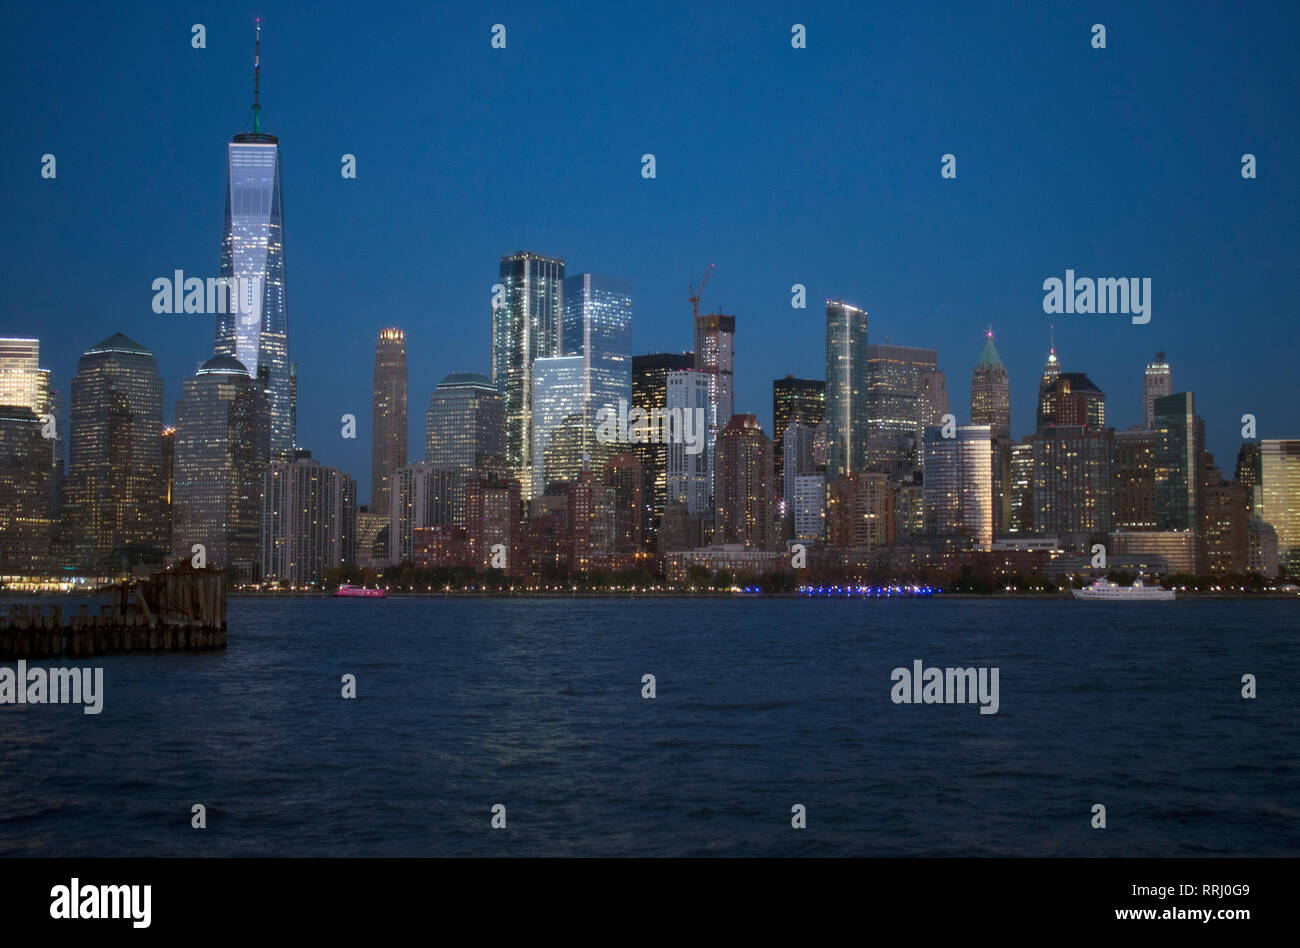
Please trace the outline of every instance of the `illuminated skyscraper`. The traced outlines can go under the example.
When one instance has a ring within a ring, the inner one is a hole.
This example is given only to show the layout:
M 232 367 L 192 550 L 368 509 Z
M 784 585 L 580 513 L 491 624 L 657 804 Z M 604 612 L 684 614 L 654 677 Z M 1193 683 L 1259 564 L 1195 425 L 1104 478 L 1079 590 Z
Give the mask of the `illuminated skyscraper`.
M 49 442 L 42 435 L 42 423 L 37 413 L 25 405 L 0 405 L 0 572 L 10 573 L 51 567 L 51 538 Z
M 825 404 L 826 386 L 824 381 L 798 378 L 788 374 L 784 379 L 773 380 L 774 465 L 778 491 L 786 496 L 784 484 L 784 436 L 789 425 L 797 419 L 811 429 L 822 424 L 825 416 Z M 800 474 L 813 473 L 807 470 L 799 470 Z
M 966 536 L 976 550 L 991 550 L 994 531 L 992 476 L 991 428 L 984 426 L 958 426 L 954 437 L 944 438 L 942 426 L 932 426 L 925 429 L 923 439 L 925 456 L 924 513 L 926 533 L 936 536 Z
M 923 374 L 938 372 L 936 350 L 886 344 L 866 345 L 866 357 L 868 438 L 866 465 L 875 470 L 892 470 L 900 463 L 921 463 L 918 448 L 922 430 L 926 425 L 938 423 L 937 419 L 928 420 L 923 416 L 931 410 L 921 402 Z
M 486 376 L 476 373 L 451 373 L 443 379 L 432 394 L 426 418 L 426 460 L 436 468 L 458 472 L 462 476 L 455 500 L 456 524 L 463 525 L 465 511 L 463 485 L 480 476 L 504 471 L 505 455 L 505 419 L 501 395 Z
M 632 392 L 631 405 L 649 414 L 653 409 L 664 409 L 667 405 L 667 377 L 670 372 L 694 370 L 694 358 L 692 353 L 658 353 L 632 357 Z M 638 442 L 631 447 L 642 463 L 645 486 L 643 493 L 644 513 L 644 532 L 648 542 L 653 542 L 664 514 L 667 492 L 668 445 L 660 440 L 650 442 Z
M 1011 433 L 1010 416 L 1010 395 L 1008 374 L 994 345 L 992 329 L 987 332 L 985 346 L 973 373 L 970 392 L 970 406 L 972 425 L 990 425 L 994 438 L 1008 439 Z
M 1204 449 L 1204 424 L 1196 413 L 1193 393 L 1187 392 L 1156 398 L 1153 422 L 1158 435 L 1155 448 L 1155 515 L 1157 531 L 1194 531 L 1198 529 L 1199 511 L 1198 489 L 1201 482 L 1200 462 Z
M 1053 345 L 1049 352 L 1049 355 L 1040 378 L 1035 430 L 1041 430 L 1045 423 L 1045 414 L 1046 408 L 1045 397 L 1049 389 L 1056 381 L 1060 374 L 1060 369 Z
M 377 344 L 373 378 L 371 509 L 384 510 L 390 503 L 392 473 L 407 464 L 408 390 L 406 351 L 403 330 L 396 328 L 388 328 L 381 331 Z
M 1113 430 L 1096 430 L 1077 424 L 1050 425 L 1026 439 L 1033 444 L 1033 489 L 1034 533 L 1060 536 L 1064 545 L 1087 552 L 1092 541 L 1104 540 L 1112 525 L 1112 460 L 1115 448 Z
M 708 466 L 708 434 L 709 400 L 711 392 L 709 374 L 695 370 L 667 372 L 666 408 L 669 416 L 691 420 L 692 431 L 698 443 L 688 446 L 683 437 L 671 437 L 667 446 L 666 503 L 684 505 L 688 514 L 695 515 L 712 513 L 713 484 Z M 662 439 L 663 430 L 654 433 L 655 437 Z M 698 425 L 701 418 L 705 423 L 702 431 Z
M 39 340 L 32 338 L 0 337 L 0 405 L 25 407 L 39 415 L 46 410 L 42 389 L 43 384 L 39 364 Z
M 519 479 L 524 497 L 529 499 L 542 490 L 533 486 L 534 452 L 533 430 L 534 410 L 533 364 L 536 359 L 560 357 L 565 264 L 563 259 L 525 251 L 500 258 L 500 281 L 504 295 L 498 306 L 494 300 L 492 328 L 493 381 L 503 398 L 506 421 L 506 462 L 513 475 Z
M 867 337 L 868 315 L 865 311 L 838 300 L 827 300 L 826 363 L 827 477 L 833 479 L 866 467 L 868 430 L 867 391 Z
M 356 521 L 356 484 L 352 478 L 336 468 L 324 466 L 304 452 L 299 452 L 299 457 L 291 462 L 273 462 L 263 474 L 261 494 L 261 580 L 284 581 L 294 588 L 322 582 L 326 571 L 355 563 Z
M 750 549 L 767 550 L 775 548 L 775 493 L 773 481 L 772 442 L 764 433 L 755 416 L 741 413 L 732 417 L 718 438 L 714 485 L 715 515 L 714 544 L 741 544 Z
M 1156 529 L 1155 497 L 1156 469 L 1156 452 L 1160 437 L 1159 433 L 1149 429 L 1133 429 L 1115 433 L 1112 469 L 1112 516 L 1114 529 L 1149 532 Z
M 292 461 L 295 440 L 296 390 L 289 356 L 279 139 L 261 131 L 260 80 L 260 20 L 254 64 L 253 132 L 236 134 L 228 146 L 228 181 L 221 261 L 221 277 L 240 281 L 237 285 L 249 293 L 231 312 L 216 316 L 215 355 L 231 357 L 243 365 L 255 383 L 266 390 L 263 410 L 268 417 L 258 422 L 268 433 L 272 458 Z
M 540 496 L 548 483 L 575 480 L 580 472 L 588 467 L 584 462 L 590 442 L 596 440 L 585 409 L 586 371 L 582 355 L 536 359 L 533 364 L 532 431 L 533 459 L 531 482 L 533 497 Z
M 643 541 L 642 533 L 644 504 L 643 500 L 644 480 L 641 464 L 635 455 L 626 452 L 613 455 L 606 463 L 603 470 L 603 483 L 609 492 L 615 519 L 613 553 L 640 553 Z
M 175 416 L 172 551 L 176 558 L 190 560 L 194 544 L 203 544 L 208 564 L 234 568 L 245 582 L 257 579 L 260 550 L 262 472 L 266 467 L 267 447 L 259 419 L 264 416 L 263 395 L 241 363 L 229 356 L 216 356 L 204 364 L 193 378 L 185 380 Z
M 621 449 L 615 444 L 602 444 L 594 436 L 600 409 L 618 412 L 620 402 L 631 399 L 631 371 L 630 334 L 633 302 L 628 282 L 615 278 L 584 273 L 564 279 L 561 353 L 565 356 L 580 356 L 583 360 L 583 406 L 588 422 L 583 434 L 583 448 L 592 470 L 601 470 L 608 459 Z
M 706 414 L 708 429 L 705 452 L 707 460 L 709 491 L 713 489 L 713 478 L 715 467 L 714 452 L 718 434 L 726 427 L 734 410 L 734 352 L 735 316 L 718 313 L 694 316 L 695 370 L 704 374 L 708 384 L 708 404 Z
M 1272 526 L 1275 532 L 1279 558 L 1293 583 L 1300 574 L 1300 439 L 1270 439 L 1260 442 L 1261 468 L 1261 481 L 1257 511 L 1259 518 Z
M 107 566 L 109 557 L 119 566 L 128 547 L 159 561 L 165 552 L 164 486 L 162 467 L 162 408 L 163 386 L 154 357 L 146 348 L 118 333 L 83 353 L 71 386 L 70 455 L 67 534 L 71 557 L 87 568 Z
M 456 471 L 439 468 L 433 464 L 425 462 L 402 467 L 393 473 L 393 486 L 390 510 L 390 549 L 393 562 L 415 562 L 416 530 L 436 526 L 464 526 L 464 510 L 457 508 L 457 503 L 465 496 L 465 477 Z
M 1173 394 L 1171 368 L 1165 358 L 1165 353 L 1159 351 L 1153 361 L 1147 365 L 1144 374 L 1145 427 L 1151 430 L 1154 426 L 1155 408 L 1155 399 Z

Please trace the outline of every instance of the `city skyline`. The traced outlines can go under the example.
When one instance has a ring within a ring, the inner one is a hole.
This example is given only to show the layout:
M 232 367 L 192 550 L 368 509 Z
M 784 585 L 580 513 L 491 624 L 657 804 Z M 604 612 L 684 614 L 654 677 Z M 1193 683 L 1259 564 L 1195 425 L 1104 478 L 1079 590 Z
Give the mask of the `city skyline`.
M 929 97 L 943 132 L 906 116 L 866 165 L 832 162 L 823 181 L 790 182 L 790 156 L 834 157 L 812 129 L 851 101 L 830 86 L 821 64 L 889 26 L 897 38 L 854 84 L 894 67 L 900 83 L 925 70 L 941 86 L 977 61 L 980 42 L 1023 48 L 1025 63 L 999 69 L 991 79 L 1002 87 L 1036 62 L 1035 39 L 1050 33 L 1053 49 L 1075 25 L 1043 13 L 1000 22 L 998 36 L 973 13 L 949 13 L 949 25 L 918 31 L 952 63 L 906 37 L 923 12 L 886 11 L 870 22 L 848 9 L 809 25 L 809 49 L 789 49 L 787 24 L 766 10 L 745 25 L 673 36 L 686 51 L 709 48 L 704 77 L 728 88 L 727 70 L 738 66 L 790 129 L 777 136 L 756 130 L 754 95 L 740 117 L 713 116 L 702 133 L 746 144 L 739 173 L 720 180 L 718 164 L 682 152 L 672 106 L 636 97 L 633 77 L 620 70 L 609 89 L 584 90 L 579 98 L 600 105 L 622 97 L 641 104 L 651 121 L 615 125 L 615 144 L 584 163 L 581 191 L 543 137 L 538 160 L 561 195 L 585 195 L 590 205 L 524 219 L 503 209 L 532 207 L 515 184 L 494 195 L 473 187 L 476 212 L 442 197 L 453 180 L 476 180 L 474 135 L 504 94 L 497 84 L 543 47 L 560 52 L 603 27 L 579 17 L 542 28 L 512 22 L 509 48 L 495 52 L 459 20 L 411 8 L 377 15 L 365 28 L 383 32 L 408 16 L 423 29 L 464 36 L 432 70 L 458 71 L 486 100 L 466 117 L 466 131 L 416 175 L 389 166 L 403 136 L 425 148 L 425 132 L 378 104 L 387 123 L 311 126 L 324 102 L 307 91 L 335 47 L 323 27 L 274 10 L 264 21 L 261 90 L 266 127 L 282 139 L 294 308 L 294 360 L 300 364 L 300 444 L 358 477 L 361 496 L 370 496 L 364 446 L 338 440 L 338 415 L 367 413 L 368 365 L 331 366 L 350 338 L 402 323 L 411 341 L 411 388 L 419 402 L 451 371 L 490 372 L 488 329 L 481 320 L 500 255 L 525 246 L 564 255 L 571 269 L 621 274 L 632 282 L 642 319 L 632 331 L 633 354 L 690 348 L 688 288 L 712 261 L 717 264 L 700 305 L 738 316 L 735 411 L 754 413 L 768 432 L 771 379 L 822 376 L 816 300 L 839 294 L 871 312 L 872 341 L 935 348 L 953 393 L 960 391 L 989 323 L 1012 379 L 1012 433 L 1032 430 L 1033 385 L 1054 318 L 1057 351 L 1109 393 L 1116 429 L 1141 423 L 1141 380 L 1132 370 L 1162 350 L 1205 405 L 1210 449 L 1226 457 L 1242 413 L 1254 411 L 1263 437 L 1289 437 L 1284 420 L 1245 399 L 1280 405 L 1285 394 L 1280 371 L 1253 378 L 1261 339 L 1278 366 L 1295 361 L 1294 335 L 1285 333 L 1284 265 L 1297 198 L 1270 173 L 1294 141 L 1294 130 L 1272 120 L 1266 97 L 1226 101 L 1185 51 L 1210 35 L 1207 23 L 1170 35 L 1154 14 L 1137 11 L 1113 17 L 1112 35 L 1139 32 L 1182 71 L 1163 79 L 1130 58 L 1120 74 L 1096 78 L 1086 37 L 1047 80 L 1055 92 L 1100 80 L 1114 88 L 1142 82 L 1158 100 L 1177 86 L 1209 96 L 1209 109 L 1165 111 L 1174 140 L 1244 142 L 1236 149 L 1180 154 L 1160 141 L 1161 171 L 1130 180 L 1150 164 L 1108 144 L 1140 119 L 1126 108 L 1071 157 L 1047 146 L 1069 126 L 1049 111 L 1032 141 L 1014 136 L 1043 91 L 984 133 L 960 115 L 966 93 L 949 81 L 953 102 Z M 167 410 L 212 343 L 212 316 L 156 316 L 147 307 L 149 281 L 174 270 L 217 275 L 213 244 L 223 209 L 215 145 L 250 127 L 252 15 L 212 19 L 207 49 L 192 49 L 181 31 L 162 65 L 178 73 L 174 86 L 157 91 L 165 112 L 198 105 L 183 140 L 167 139 L 165 178 L 150 177 L 149 211 L 119 205 L 113 231 L 92 220 L 76 233 L 54 231 L 46 221 L 71 201 L 102 202 L 104 174 L 127 185 L 137 177 L 118 161 L 153 167 L 134 141 L 95 157 L 60 150 L 74 127 L 92 132 L 102 124 L 96 99 L 70 93 L 105 52 L 72 36 L 86 64 L 38 81 L 20 73 L 15 84 L 37 106 L 19 140 L 34 142 L 33 155 L 10 154 L 3 187 L 14 216 L 35 227 L 27 239 L 8 232 L 17 279 L 1 312 L 3 334 L 43 337 L 43 366 L 66 381 L 85 347 L 118 330 L 151 349 L 163 370 Z M 1153 323 L 1042 314 L 1042 281 L 1071 264 L 1085 272 L 1150 273 L 1155 287 Z M 358 214 L 375 205 L 418 209 L 458 220 L 455 242 L 411 235 L 410 215 L 399 211 L 395 236 L 385 237 Z M 1266 89 L 1281 65 L 1275 53 L 1221 35 L 1214 71 L 1247 71 Z M 167 38 L 102 10 L 89 14 L 89 35 L 109 37 L 114 57 Z M 1072 177 L 1074 163 L 1093 163 L 1100 180 L 1062 215 L 1025 202 Z M 1134 228 L 1116 228 L 1113 210 L 1171 203 L 1178 213 Z M 1230 241 L 1235 269 L 1182 263 L 1196 240 L 1219 251 Z M 363 253 L 381 269 L 366 306 L 358 306 L 362 282 L 343 265 Z M 723 215 L 723 227 L 698 227 L 723 209 L 750 205 L 753 193 L 770 194 L 771 211 Z M 107 238 L 148 222 L 167 249 Z M 866 210 L 879 234 L 845 230 L 838 207 Z M 437 314 L 393 317 L 439 288 Z M 1261 176 L 1245 182 L 1237 160 L 1244 151 L 1260 155 Z M 47 150 L 59 158 L 58 178 L 42 181 L 36 159 Z M 1224 338 L 1226 312 L 1247 313 L 1249 330 Z M 949 151 L 958 157 L 958 179 L 940 180 L 939 156 Z M 638 161 L 648 151 L 658 155 L 658 178 L 641 179 Z M 564 71 L 514 108 L 576 80 Z M 790 286 L 806 285 L 809 308 L 790 309 Z M 357 179 L 339 177 L 339 156 L 357 157 Z M 138 97 L 126 75 L 113 90 L 124 102 Z M 95 306 L 80 305 L 77 286 L 96 285 Z M 986 221 L 981 209 L 995 196 L 1008 208 Z M 58 6 L 35 12 L 38 39 Z M 409 63 L 417 47 L 401 39 L 397 63 Z M 868 186 L 889 178 L 898 188 L 877 195 Z M 38 107 L 53 93 L 67 104 L 59 110 Z M 602 213 L 611 203 L 626 207 L 630 218 Z M 328 113 L 348 112 L 348 89 Z M 504 156 L 485 165 L 504 172 Z

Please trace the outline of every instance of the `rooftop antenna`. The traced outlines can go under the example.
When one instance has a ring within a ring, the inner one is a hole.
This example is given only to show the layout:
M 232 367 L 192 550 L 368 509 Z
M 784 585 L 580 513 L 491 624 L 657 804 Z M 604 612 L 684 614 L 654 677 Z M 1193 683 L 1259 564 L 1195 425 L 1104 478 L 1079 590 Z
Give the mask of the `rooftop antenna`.
M 254 69 L 254 95 L 253 114 L 254 134 L 260 134 L 261 105 L 260 107 L 260 16 L 256 21 L 256 35 Z

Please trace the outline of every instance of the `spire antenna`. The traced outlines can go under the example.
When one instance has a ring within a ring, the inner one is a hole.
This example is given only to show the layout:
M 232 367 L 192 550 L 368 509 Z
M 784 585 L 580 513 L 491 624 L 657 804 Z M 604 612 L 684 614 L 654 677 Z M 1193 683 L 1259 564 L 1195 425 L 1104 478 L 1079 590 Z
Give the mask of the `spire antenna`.
M 260 103 L 260 16 L 256 21 L 256 35 L 254 69 L 254 95 L 253 114 L 254 134 L 260 133 L 261 108 Z

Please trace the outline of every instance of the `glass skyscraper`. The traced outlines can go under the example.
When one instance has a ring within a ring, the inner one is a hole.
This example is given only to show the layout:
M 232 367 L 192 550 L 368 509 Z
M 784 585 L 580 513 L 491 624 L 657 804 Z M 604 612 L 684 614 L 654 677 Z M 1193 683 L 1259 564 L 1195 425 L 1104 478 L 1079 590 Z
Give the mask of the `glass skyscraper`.
M 1300 439 L 1269 439 L 1260 442 L 1260 457 L 1261 479 L 1258 512 L 1260 518 L 1275 529 L 1279 557 L 1293 583 L 1300 574 Z
M 39 414 L 46 412 L 45 401 L 42 395 L 43 384 L 39 364 L 39 340 L 32 338 L 9 338 L 0 338 L 0 405 L 25 407 Z
M 718 436 L 728 423 L 734 411 L 734 352 L 735 316 L 719 313 L 696 315 L 694 320 L 695 370 L 705 374 L 709 387 L 709 402 L 707 411 L 708 431 L 706 450 L 710 492 L 713 486 L 715 465 L 714 454 Z
M 821 380 L 803 379 L 788 375 L 782 379 L 773 380 L 774 462 L 777 489 L 784 496 L 788 497 L 788 491 L 783 487 L 785 471 L 784 458 L 784 436 L 789 425 L 797 420 L 810 427 L 815 427 L 823 423 L 825 412 L 825 382 Z M 805 474 L 811 472 L 801 469 L 796 473 Z
M 1196 531 L 1199 519 L 1198 492 L 1200 478 L 1199 461 L 1204 449 L 1204 422 L 1195 414 L 1194 395 L 1187 391 L 1155 399 L 1153 422 L 1158 435 L 1156 440 L 1154 490 L 1156 528 L 1161 531 L 1178 530 Z
M 974 549 L 991 550 L 994 531 L 992 476 L 991 428 L 984 426 L 959 426 L 953 438 L 943 438 L 941 427 L 931 426 L 924 430 L 923 440 L 925 457 L 924 511 L 926 533 L 936 536 L 964 536 L 969 538 Z
M 618 412 L 620 402 L 631 399 L 631 368 L 630 335 L 632 304 L 630 284 L 618 278 L 583 273 L 564 280 L 562 298 L 563 312 L 561 349 L 564 356 L 580 356 L 583 360 L 583 402 L 590 432 L 584 431 L 583 449 L 589 460 L 591 470 L 602 470 L 608 460 L 622 449 L 616 444 L 601 445 L 594 436 L 597 415 L 601 409 Z
M 667 377 L 670 372 L 693 370 L 694 360 L 693 353 L 657 353 L 633 357 L 632 393 L 631 404 L 649 414 L 652 410 L 667 408 Z M 632 449 L 641 461 L 645 483 L 643 502 L 646 508 L 644 516 L 644 533 L 648 540 L 654 540 L 664 513 L 667 496 L 668 445 L 657 440 L 650 442 L 642 441 L 633 445 Z
M 831 480 L 866 467 L 868 422 L 866 360 L 868 315 L 865 311 L 838 300 L 827 300 L 826 369 L 827 475 Z
M 121 334 L 116 334 L 84 352 L 71 385 L 70 464 L 67 491 L 71 556 L 85 566 L 103 566 L 105 558 L 129 547 L 152 552 L 159 561 L 165 552 L 162 417 L 163 384 L 154 357 L 147 349 Z
M 234 566 L 244 580 L 256 579 L 261 525 L 260 495 L 267 448 L 258 418 L 264 414 L 261 390 L 254 385 L 246 368 L 230 356 L 216 356 L 204 364 L 193 378 L 184 381 L 182 397 L 176 406 L 176 426 L 173 469 L 173 554 L 178 558 L 191 559 L 193 544 L 204 544 L 207 562 L 220 567 Z
M 501 395 L 486 376 L 476 373 L 451 373 L 443 379 L 432 394 L 426 418 L 426 460 L 436 467 L 459 472 L 463 474 L 499 472 L 504 465 L 505 445 L 504 409 Z
M 921 373 L 937 371 L 937 352 L 932 349 L 878 344 L 866 346 L 866 410 L 869 429 L 861 433 L 867 436 L 866 467 L 885 471 L 892 463 L 907 462 L 920 463 L 918 445 L 923 427 L 938 421 L 924 419 L 921 397 Z
M 688 514 L 704 514 L 712 512 L 713 475 L 709 468 L 710 449 L 689 453 L 682 437 L 673 437 L 667 445 L 666 478 L 666 503 L 684 504 Z M 710 381 L 707 373 L 694 370 L 669 371 L 666 376 L 666 407 L 669 414 L 674 414 L 684 422 L 687 417 L 694 419 L 704 418 L 706 425 L 703 433 L 697 427 L 694 431 L 696 438 L 708 439 L 707 424 L 710 394 Z M 663 441 L 663 430 L 653 433 L 658 440 Z
M 511 473 L 521 481 L 523 497 L 529 498 L 542 492 L 532 486 L 534 460 L 533 417 L 533 364 L 536 359 L 560 357 L 564 270 L 564 259 L 527 252 L 521 252 L 500 258 L 500 282 L 504 291 L 504 301 L 493 306 L 492 333 L 493 381 L 503 398 L 506 420 L 506 461 Z
M 594 443 L 595 437 L 585 409 L 586 371 L 583 355 L 535 359 L 533 366 L 533 413 L 532 426 L 533 460 L 530 483 L 533 497 L 540 496 L 548 483 L 575 480 L 587 464 L 589 442 Z
M 220 276 L 240 281 L 237 285 L 245 295 L 229 313 L 217 315 L 214 353 L 236 359 L 266 393 L 264 409 L 269 417 L 260 423 L 268 432 L 272 458 L 292 461 L 295 441 L 296 394 L 289 357 L 279 139 L 261 131 L 261 111 L 255 77 L 254 132 L 235 134 L 228 146 L 228 181 Z M 260 73 L 260 30 L 254 76 Z

